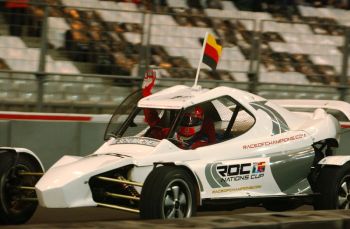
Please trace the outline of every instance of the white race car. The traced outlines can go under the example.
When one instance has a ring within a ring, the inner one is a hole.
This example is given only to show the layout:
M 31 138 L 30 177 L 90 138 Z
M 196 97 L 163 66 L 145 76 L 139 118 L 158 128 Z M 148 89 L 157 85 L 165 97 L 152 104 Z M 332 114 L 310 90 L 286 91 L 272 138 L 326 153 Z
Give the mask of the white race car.
M 212 90 L 178 85 L 164 90 L 142 99 L 137 93 L 130 96 L 119 107 L 111 119 L 106 131 L 106 142 L 94 153 L 85 157 L 73 156 L 64 156 L 59 160 L 40 178 L 43 168 L 38 158 L 28 150 L 5 148 L 0 148 L 0 219 L 2 223 L 23 223 L 31 217 L 37 204 L 36 199 L 41 206 L 49 208 L 67 208 L 93 206 L 100 206 L 138 213 L 143 218 L 180 218 L 194 216 L 197 210 L 233 209 L 250 205 L 259 205 L 271 210 L 285 210 L 294 208 L 302 204 L 313 204 L 316 209 L 349 209 L 350 167 L 350 156 L 334 156 L 333 153 L 338 144 L 340 129 L 339 121 L 324 110 L 325 104 L 318 104 L 311 113 L 289 111 L 283 107 L 283 101 L 274 102 L 244 91 L 227 87 L 217 87 Z M 215 128 L 215 143 L 193 149 L 181 148 L 177 134 L 186 111 L 198 105 L 202 107 L 206 117 L 210 117 Z M 145 119 L 144 113 L 146 109 L 156 111 L 161 121 L 155 126 L 149 127 Z M 154 139 L 150 133 L 160 131 L 168 127 L 167 134 L 160 139 Z M 350 105 L 343 102 L 330 102 L 326 104 L 339 103 L 348 109 Z

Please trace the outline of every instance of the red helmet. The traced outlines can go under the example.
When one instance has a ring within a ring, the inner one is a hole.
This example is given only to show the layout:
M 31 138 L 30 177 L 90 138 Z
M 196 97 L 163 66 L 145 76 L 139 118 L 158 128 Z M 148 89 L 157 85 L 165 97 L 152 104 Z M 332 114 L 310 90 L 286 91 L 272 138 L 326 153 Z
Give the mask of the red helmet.
M 180 140 L 188 140 L 190 139 L 197 133 L 201 130 L 204 117 L 204 113 L 202 108 L 198 106 L 197 106 L 190 110 L 191 111 L 185 113 L 181 121 L 180 126 L 178 133 L 178 136 Z

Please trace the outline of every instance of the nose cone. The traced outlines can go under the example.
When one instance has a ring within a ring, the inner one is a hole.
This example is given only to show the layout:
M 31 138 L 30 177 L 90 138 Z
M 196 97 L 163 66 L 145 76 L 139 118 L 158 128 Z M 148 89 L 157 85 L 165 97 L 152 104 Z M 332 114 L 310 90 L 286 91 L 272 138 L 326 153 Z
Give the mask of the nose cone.
M 69 161 L 69 157 L 64 157 L 57 162 L 58 166 L 54 166 L 48 170 L 36 185 L 36 191 L 40 205 L 49 208 L 63 208 L 72 207 L 95 206 L 97 205 L 93 200 L 91 191 L 89 185 L 89 179 L 93 176 L 113 169 L 127 165 L 132 163 L 132 159 L 128 158 L 122 159 L 117 157 L 106 155 L 98 155 L 78 159 L 72 162 L 70 161 L 68 164 L 64 161 Z
M 66 184 L 62 186 L 55 186 L 57 187 L 49 186 L 36 185 L 36 191 L 40 205 L 49 208 L 65 208 L 83 206 L 93 206 L 97 205 L 93 201 L 91 192 L 88 185 L 88 182 L 84 182 L 79 179 L 79 181 L 71 182 Z

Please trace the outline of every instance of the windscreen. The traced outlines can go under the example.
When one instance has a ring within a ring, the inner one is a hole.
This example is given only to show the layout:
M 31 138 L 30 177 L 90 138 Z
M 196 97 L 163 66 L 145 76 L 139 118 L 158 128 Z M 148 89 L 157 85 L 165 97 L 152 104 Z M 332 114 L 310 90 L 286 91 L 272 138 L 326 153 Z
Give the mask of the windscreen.
M 111 137 L 109 136 L 115 136 L 116 134 L 132 111 L 136 108 L 137 104 L 138 101 L 142 98 L 141 91 L 142 90 L 138 90 L 129 95 L 116 109 L 110 120 L 105 132 L 104 139 L 107 140 Z
M 125 137 L 129 136 L 144 137 L 152 138 L 160 140 L 168 137 L 172 128 L 176 122 L 179 110 L 160 109 L 148 108 L 135 108 L 123 125 L 117 133 L 118 137 Z

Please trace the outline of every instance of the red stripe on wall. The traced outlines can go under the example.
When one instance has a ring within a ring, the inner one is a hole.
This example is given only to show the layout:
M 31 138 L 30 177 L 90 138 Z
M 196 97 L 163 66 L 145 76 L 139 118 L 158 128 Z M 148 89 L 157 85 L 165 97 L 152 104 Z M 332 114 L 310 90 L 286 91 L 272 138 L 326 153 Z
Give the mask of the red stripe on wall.
M 48 115 L 22 114 L 0 114 L 0 119 L 6 119 L 25 120 L 41 120 L 60 121 L 91 121 L 92 117 L 86 116 L 73 116 L 53 115 Z
M 206 44 L 204 53 L 211 58 L 217 63 L 219 58 L 218 55 L 218 54 L 217 50 L 208 44 Z
M 350 124 L 341 124 L 341 128 L 345 129 L 350 128 Z

